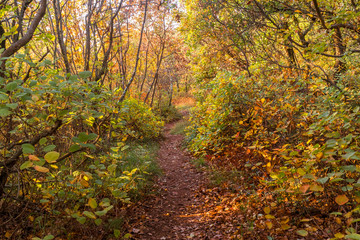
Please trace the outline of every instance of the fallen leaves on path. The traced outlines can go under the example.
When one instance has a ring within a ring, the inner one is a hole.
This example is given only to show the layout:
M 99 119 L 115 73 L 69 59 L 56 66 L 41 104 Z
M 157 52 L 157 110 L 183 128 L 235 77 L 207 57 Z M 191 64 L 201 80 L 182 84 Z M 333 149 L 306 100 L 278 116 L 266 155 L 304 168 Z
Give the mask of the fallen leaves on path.
M 344 237 L 343 232 L 344 223 L 353 221 L 350 214 L 342 216 L 324 214 L 332 211 L 328 206 L 323 206 L 315 202 L 307 202 L 302 206 L 295 206 L 288 204 L 286 200 L 279 201 L 270 189 L 265 188 L 258 179 L 252 177 L 250 182 L 248 176 L 241 176 L 236 182 L 230 181 L 225 181 L 213 187 L 209 181 L 209 177 L 206 173 L 194 168 L 190 162 L 190 156 L 185 152 L 181 150 L 182 137 L 178 135 L 171 135 L 168 131 L 159 153 L 159 163 L 165 174 L 158 180 L 156 188 L 159 194 L 149 195 L 129 211 L 131 221 L 128 224 L 133 239 L 258 239 L 279 239 L 283 240 L 298 239 L 340 239 Z M 340 196 L 335 200 L 340 204 L 346 202 L 344 196 Z

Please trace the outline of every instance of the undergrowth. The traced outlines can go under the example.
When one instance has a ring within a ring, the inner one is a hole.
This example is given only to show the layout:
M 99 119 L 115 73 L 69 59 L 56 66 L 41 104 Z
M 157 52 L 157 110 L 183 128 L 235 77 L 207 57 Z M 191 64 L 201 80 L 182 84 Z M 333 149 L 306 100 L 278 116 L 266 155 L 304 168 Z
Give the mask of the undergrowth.
M 189 121 L 185 119 L 178 121 L 172 129 L 170 133 L 176 135 L 185 135 L 186 133 L 185 134 L 185 129 L 190 125 Z

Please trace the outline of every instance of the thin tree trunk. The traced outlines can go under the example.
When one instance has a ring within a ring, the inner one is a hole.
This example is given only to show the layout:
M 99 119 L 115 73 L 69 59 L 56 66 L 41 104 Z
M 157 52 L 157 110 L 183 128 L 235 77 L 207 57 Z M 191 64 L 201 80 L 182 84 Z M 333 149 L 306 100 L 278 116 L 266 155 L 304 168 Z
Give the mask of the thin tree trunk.
M 161 48 L 160 52 L 161 50 L 160 56 L 157 63 L 157 67 L 156 71 L 154 75 L 154 79 L 152 83 L 144 100 L 144 103 L 146 103 L 148 98 L 149 98 L 152 88 L 155 87 L 158 77 L 159 72 L 163 58 L 163 55 L 165 47 L 165 42 L 163 42 Z
M 144 17 L 141 30 L 140 38 L 138 47 L 136 60 L 133 73 L 130 80 L 129 81 L 126 87 L 123 92 L 121 98 L 120 96 L 119 102 L 122 102 L 125 98 L 126 94 L 130 87 L 135 77 L 137 70 L 138 63 L 139 61 L 140 51 L 142 43 L 143 34 L 145 26 L 147 16 L 148 0 L 146 0 L 145 3 Z
M 55 17 L 56 27 L 57 37 L 61 52 L 65 67 L 66 73 L 71 73 L 71 70 L 68 57 L 67 55 L 67 51 L 66 46 L 64 41 L 63 28 L 63 23 L 62 18 L 60 5 L 59 0 L 53 0 L 53 4 L 55 13 Z
M 89 71 L 90 65 L 90 56 L 91 50 L 90 52 L 91 40 L 91 19 L 93 12 L 92 6 L 93 0 L 89 0 L 88 3 L 88 13 L 86 17 L 86 35 L 85 46 L 84 65 L 84 69 L 85 71 Z
M 147 76 L 148 66 L 148 57 L 149 47 L 149 43 L 148 43 L 146 52 L 145 63 L 145 67 L 143 80 L 141 84 L 140 90 L 140 94 L 142 93 L 143 87 Z
M 101 69 L 100 68 L 97 72 L 96 70 L 96 75 L 94 80 L 97 81 L 101 79 L 101 78 L 105 73 L 105 72 L 107 69 L 109 57 L 112 49 L 113 39 L 114 25 L 114 21 L 120 10 L 122 6 L 123 0 L 121 0 L 117 9 L 116 10 L 115 14 L 111 17 L 110 25 L 110 29 L 109 44 L 107 51 L 105 53 L 102 64 Z M 104 81 L 104 77 L 101 82 L 101 85 L 103 85 Z

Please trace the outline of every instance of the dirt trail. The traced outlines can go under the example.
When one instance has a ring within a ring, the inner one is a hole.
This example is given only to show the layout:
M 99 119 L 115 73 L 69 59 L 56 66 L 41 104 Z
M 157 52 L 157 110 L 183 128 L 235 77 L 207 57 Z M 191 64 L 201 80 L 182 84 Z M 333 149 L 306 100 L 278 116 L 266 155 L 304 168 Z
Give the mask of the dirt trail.
M 172 135 L 170 131 L 174 124 L 170 124 L 166 126 L 165 134 L 165 138 L 161 144 L 158 156 L 158 161 L 165 174 L 158 180 L 160 194 L 150 198 L 137 209 L 138 220 L 133 226 L 132 233 L 133 239 L 144 239 L 148 240 L 155 239 L 215 239 L 213 234 L 209 233 L 207 224 L 204 224 L 201 219 L 201 211 L 203 203 L 202 199 L 197 193 L 206 180 L 204 174 L 196 170 L 190 163 L 190 156 L 181 149 L 181 145 L 183 138 L 181 135 Z

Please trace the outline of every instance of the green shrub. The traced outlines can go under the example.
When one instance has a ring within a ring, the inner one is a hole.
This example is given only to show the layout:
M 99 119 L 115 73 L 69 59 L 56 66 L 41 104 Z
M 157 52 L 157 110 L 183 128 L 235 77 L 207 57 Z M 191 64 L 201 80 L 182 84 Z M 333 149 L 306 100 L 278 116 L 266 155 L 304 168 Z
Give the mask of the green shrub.
M 199 92 L 199 103 L 192 109 L 191 124 L 187 131 L 188 147 L 196 156 L 203 156 L 210 161 L 220 164 L 230 164 L 240 169 L 248 169 L 248 178 L 257 179 L 259 184 L 265 184 L 272 189 L 272 193 L 276 193 L 279 200 L 299 202 L 310 202 L 320 208 L 336 209 L 337 206 L 346 204 L 355 216 L 358 211 L 358 205 L 360 193 L 359 173 L 360 169 L 357 161 L 360 160 L 360 131 L 359 82 L 354 81 L 350 84 L 345 78 L 338 82 L 339 89 L 327 86 L 322 80 L 314 78 L 309 79 L 295 78 L 284 75 L 280 77 L 254 78 L 238 77 L 229 73 L 220 73 L 215 79 L 205 84 Z M 307 195 L 311 191 L 314 195 Z

